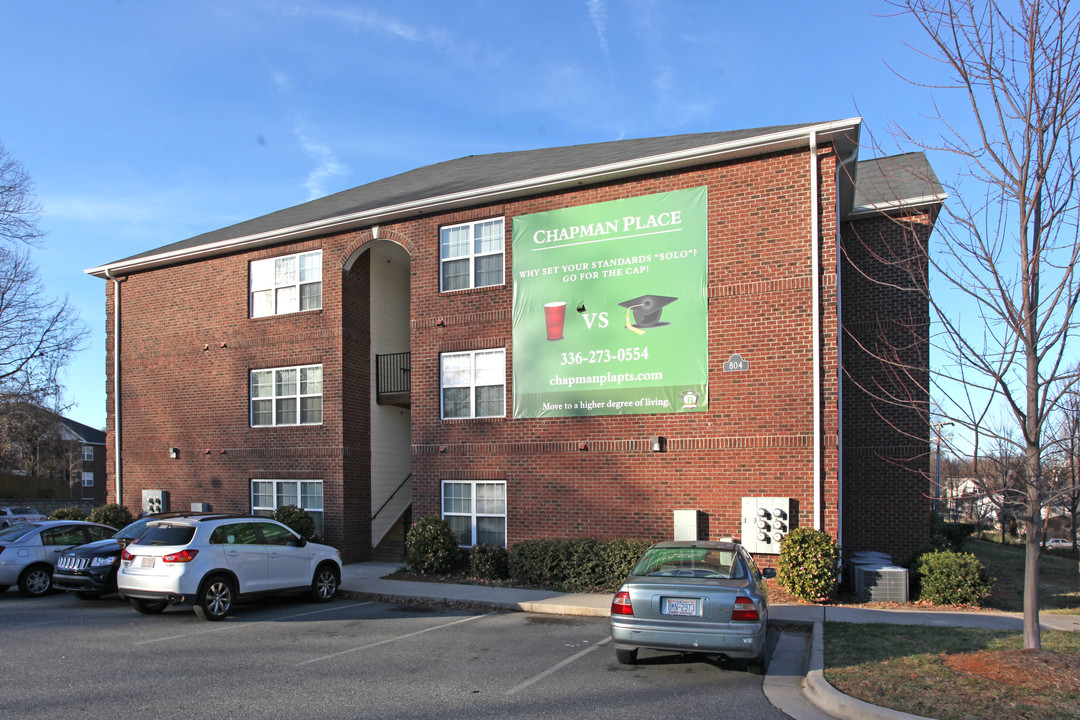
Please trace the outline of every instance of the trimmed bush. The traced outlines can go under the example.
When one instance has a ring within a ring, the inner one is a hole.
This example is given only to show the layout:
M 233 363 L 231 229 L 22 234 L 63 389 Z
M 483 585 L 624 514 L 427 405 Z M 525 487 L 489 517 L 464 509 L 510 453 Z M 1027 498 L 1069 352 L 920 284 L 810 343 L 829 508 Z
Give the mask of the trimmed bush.
M 120 530 L 135 520 L 131 513 L 126 507 L 114 503 L 104 505 L 94 508 L 88 516 L 88 520 L 110 526 Z
M 983 565 L 973 554 L 950 551 L 936 551 L 920 556 L 917 569 L 920 582 L 920 598 L 936 605 L 968 605 L 977 606 L 989 595 L 994 582 Z
M 76 506 L 72 506 L 57 509 L 48 515 L 48 519 L 53 520 L 75 520 L 80 521 L 86 519 L 86 515 L 81 509 Z
M 626 577 L 636 561 L 651 543 L 641 539 L 603 539 L 585 538 L 583 539 L 531 540 L 516 543 L 510 550 L 510 574 L 514 581 L 526 585 L 550 588 L 568 592 L 614 592 Z
M 781 585 L 798 598 L 809 601 L 816 601 L 830 596 L 836 590 L 839 553 L 838 545 L 827 533 L 810 528 L 795 528 L 784 537 L 780 545 L 778 578 Z
M 497 546 L 481 544 L 472 549 L 469 555 L 470 572 L 475 577 L 491 581 L 506 580 L 509 576 L 509 553 L 505 548 Z
M 309 513 L 298 506 L 290 505 L 277 507 L 272 518 L 287 526 L 302 537 L 310 540 L 315 539 L 317 528 L 315 522 Z
M 411 570 L 423 574 L 444 574 L 452 571 L 460 560 L 459 539 L 447 522 L 434 515 L 427 515 L 411 526 L 406 537 L 406 563 Z

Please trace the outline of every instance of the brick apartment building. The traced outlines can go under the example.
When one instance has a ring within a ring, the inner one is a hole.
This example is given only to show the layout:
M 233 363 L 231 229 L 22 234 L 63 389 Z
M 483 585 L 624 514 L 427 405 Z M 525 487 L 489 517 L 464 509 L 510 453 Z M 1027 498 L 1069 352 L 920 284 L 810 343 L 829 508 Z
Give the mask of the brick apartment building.
M 162 497 L 167 508 L 267 512 L 284 503 L 308 508 L 348 562 L 380 556 L 411 518 L 437 513 L 450 521 L 466 545 L 546 537 L 740 537 L 768 563 L 781 533 L 798 526 L 820 527 L 839 539 L 846 550 L 878 550 L 903 558 L 928 536 L 928 424 L 914 411 L 874 400 L 884 388 L 926 402 L 926 377 L 897 375 L 871 348 L 903 347 L 903 361 L 925 365 L 928 306 L 897 287 L 892 255 L 928 241 L 943 196 L 922 154 L 858 161 L 859 118 L 842 121 L 604 143 L 469 157 L 435 164 L 90 269 L 106 281 L 108 414 L 110 496 L 136 510 L 148 498 Z

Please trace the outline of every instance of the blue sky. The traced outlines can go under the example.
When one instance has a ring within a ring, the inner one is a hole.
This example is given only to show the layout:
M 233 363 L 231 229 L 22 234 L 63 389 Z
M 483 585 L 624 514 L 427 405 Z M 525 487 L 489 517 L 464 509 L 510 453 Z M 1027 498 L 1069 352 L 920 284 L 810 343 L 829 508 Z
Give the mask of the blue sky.
M 71 364 L 66 378 L 72 418 L 98 428 L 105 424 L 105 282 L 83 273 L 84 269 L 424 165 L 468 155 L 632 138 L 736 129 L 864 116 L 866 129 L 882 136 L 890 119 L 924 136 L 937 131 L 922 115 L 930 109 L 929 93 L 900 79 L 885 62 L 915 77 L 930 78 L 935 69 L 903 43 L 921 43 L 921 31 L 907 19 L 881 16 L 890 8 L 877 0 L 741 3 L 718 0 L 551 0 L 547 2 L 287 2 L 236 0 L 2 1 L 4 68 L 0 81 L 0 141 L 34 178 L 46 237 L 34 256 L 49 292 L 68 295 L 92 333 L 92 343 Z M 950 175 L 949 158 L 930 157 L 940 177 Z

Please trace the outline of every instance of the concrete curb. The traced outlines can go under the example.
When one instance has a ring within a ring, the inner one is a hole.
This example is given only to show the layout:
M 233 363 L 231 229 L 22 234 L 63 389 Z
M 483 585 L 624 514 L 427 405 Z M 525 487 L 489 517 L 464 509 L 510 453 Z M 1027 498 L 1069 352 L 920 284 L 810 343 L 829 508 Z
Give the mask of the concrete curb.
M 824 660 L 823 623 L 815 622 L 813 626 L 810 655 L 806 676 L 805 691 L 806 697 L 817 707 L 824 712 L 840 720 L 886 719 L 891 720 L 934 720 L 928 718 L 881 707 L 856 699 L 835 689 L 824 677 Z

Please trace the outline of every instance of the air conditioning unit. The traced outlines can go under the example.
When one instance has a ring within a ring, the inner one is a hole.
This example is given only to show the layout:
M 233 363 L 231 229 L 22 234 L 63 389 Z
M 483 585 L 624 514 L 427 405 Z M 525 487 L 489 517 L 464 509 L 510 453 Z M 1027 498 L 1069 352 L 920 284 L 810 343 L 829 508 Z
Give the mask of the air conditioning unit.
M 909 598 L 909 571 L 905 568 L 890 565 L 876 564 L 860 564 L 853 567 L 852 579 L 856 596 L 861 602 L 884 602 L 907 603 Z

